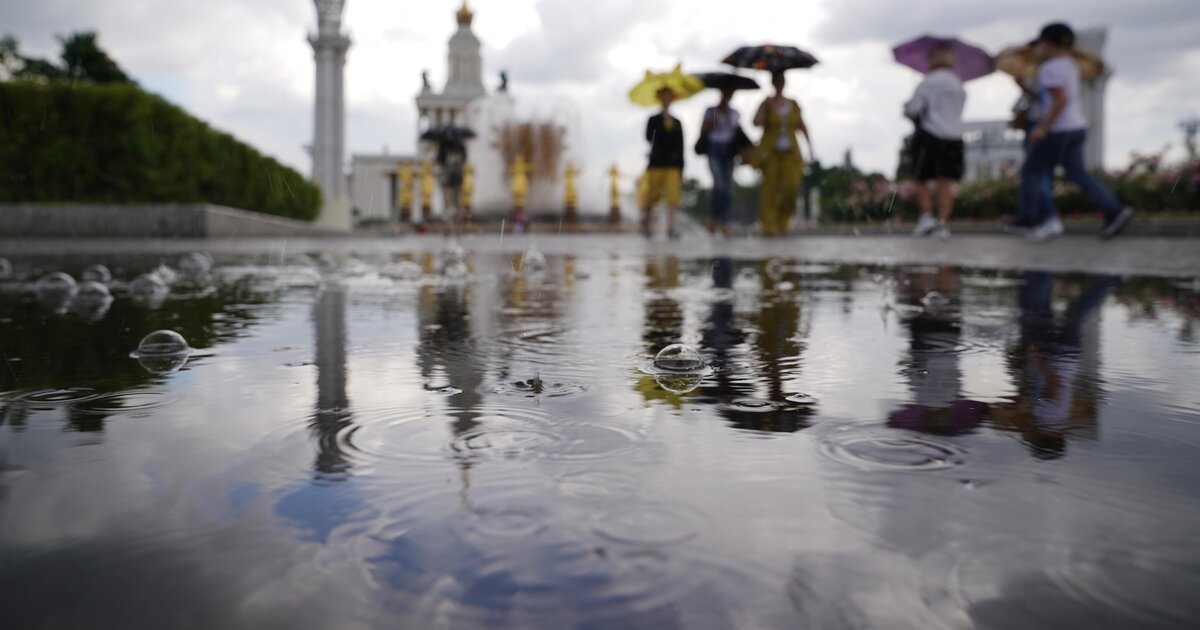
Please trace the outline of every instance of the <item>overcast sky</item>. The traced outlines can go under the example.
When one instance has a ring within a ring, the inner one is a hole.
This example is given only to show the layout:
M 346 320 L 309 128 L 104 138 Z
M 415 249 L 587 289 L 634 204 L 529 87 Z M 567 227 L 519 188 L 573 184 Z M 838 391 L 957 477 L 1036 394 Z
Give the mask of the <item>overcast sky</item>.
M 485 83 L 494 90 L 499 69 L 508 68 L 513 95 L 525 102 L 573 101 L 581 114 L 584 152 L 597 166 L 619 161 L 627 170 L 640 167 L 645 149 L 641 134 L 647 112 L 628 103 L 625 94 L 647 67 L 665 70 L 680 60 L 687 72 L 719 69 L 719 60 L 738 44 L 766 42 L 792 43 L 814 53 L 822 62 L 814 70 L 791 72 L 788 92 L 802 103 L 821 161 L 839 161 L 849 147 L 860 167 L 892 173 L 900 139 L 909 129 L 898 110 L 920 77 L 891 61 L 890 46 L 923 33 L 959 35 L 992 51 L 1032 37 L 1042 23 L 1062 18 L 1079 27 L 1109 26 L 1108 60 L 1115 73 L 1108 92 L 1108 167 L 1125 165 L 1131 151 L 1147 152 L 1180 145 L 1179 118 L 1200 113 L 1200 4 L 1195 0 L 1008 0 L 1004 1 L 958 0 L 746 0 L 738 2 L 703 0 L 473 0 L 476 32 L 484 43 Z M 103 0 L 5 0 L 0 3 L 0 31 L 18 36 L 27 54 L 57 55 L 55 35 L 94 28 L 104 46 L 142 85 L 308 174 L 311 165 L 302 147 L 311 140 L 312 54 L 304 35 L 315 26 L 315 9 L 309 0 Z M 445 81 L 446 43 L 456 26 L 453 16 L 460 0 L 348 0 L 343 22 L 353 41 L 346 68 L 348 153 L 411 152 L 415 144 L 415 97 L 422 68 L 429 69 L 438 88 Z M 1005 118 L 1017 94 L 1009 78 L 997 75 L 968 84 L 967 119 Z M 693 135 L 701 111 L 715 96 L 703 93 L 677 110 Z M 734 102 L 748 117 L 763 95 L 743 93 Z M 691 158 L 688 173 L 700 176 L 703 164 Z

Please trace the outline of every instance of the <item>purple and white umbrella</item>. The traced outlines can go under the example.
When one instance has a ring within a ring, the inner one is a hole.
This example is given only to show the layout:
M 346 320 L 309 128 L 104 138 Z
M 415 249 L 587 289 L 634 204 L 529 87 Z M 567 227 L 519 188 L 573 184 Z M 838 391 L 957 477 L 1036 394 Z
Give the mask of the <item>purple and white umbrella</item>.
M 994 58 L 982 48 L 961 41 L 955 38 L 936 37 L 927 35 L 895 47 L 893 51 L 896 61 L 924 74 L 930 72 L 929 59 L 929 52 L 938 46 L 950 46 L 956 59 L 956 66 L 952 69 L 961 80 L 968 81 L 991 74 L 995 70 Z

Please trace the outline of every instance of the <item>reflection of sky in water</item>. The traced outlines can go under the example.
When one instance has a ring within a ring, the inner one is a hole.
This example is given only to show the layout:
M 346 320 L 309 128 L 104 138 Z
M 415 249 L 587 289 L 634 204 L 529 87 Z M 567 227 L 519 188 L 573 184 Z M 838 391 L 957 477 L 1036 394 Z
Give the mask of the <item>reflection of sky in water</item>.
M 1081 275 L 1048 279 L 1053 312 L 1031 324 L 1016 282 L 968 281 L 952 270 L 796 266 L 776 279 L 753 261 L 700 260 L 551 256 L 545 275 L 512 275 L 509 257 L 474 256 L 475 279 L 466 286 L 357 279 L 323 290 L 220 289 L 213 297 L 140 310 L 118 291 L 109 317 L 97 324 L 28 314 L 34 303 L 3 292 L 0 316 L 18 318 L 23 337 L 105 324 L 114 316 L 155 328 L 176 326 L 208 353 L 166 378 L 87 361 L 67 378 L 51 367 L 68 358 L 68 345 L 40 352 L 6 327 L 0 338 L 6 356 L 25 351 L 0 400 L 0 585 L 21 595 L 11 619 L 24 626 L 108 618 L 136 628 L 176 611 L 181 626 L 371 627 L 386 623 L 541 626 L 708 627 L 738 624 L 889 627 L 1097 625 L 1170 627 L 1195 617 L 1198 454 L 1197 342 L 1187 337 L 1196 298 L 1164 281 L 1126 280 L 1072 328 L 1069 310 L 1101 282 Z M 715 367 L 695 391 L 673 394 L 639 371 L 665 339 L 689 342 Z M 87 400 L 39 402 L 35 393 L 50 387 L 79 387 Z M 936 313 L 908 308 L 933 289 L 951 301 Z M 146 332 L 133 328 L 111 340 L 113 354 Z M 814 395 L 814 405 L 788 405 L 786 395 Z M 105 341 L 73 352 L 105 354 Z M 1166 309 L 1166 294 L 1193 309 Z

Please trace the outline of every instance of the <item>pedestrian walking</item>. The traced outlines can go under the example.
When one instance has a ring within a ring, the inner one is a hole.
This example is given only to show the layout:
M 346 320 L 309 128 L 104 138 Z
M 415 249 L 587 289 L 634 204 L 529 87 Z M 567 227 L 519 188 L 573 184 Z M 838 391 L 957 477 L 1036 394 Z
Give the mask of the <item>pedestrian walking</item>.
M 672 72 L 657 74 L 647 71 L 645 78 L 629 92 L 631 100 L 637 104 L 646 105 L 659 104 L 661 111 L 648 119 L 644 137 L 651 144 L 646 175 L 646 192 L 643 206 L 642 231 L 647 238 L 652 235 L 652 210 L 661 202 L 665 201 L 668 207 L 668 236 L 673 239 L 678 237 L 675 227 L 675 219 L 682 200 L 682 173 L 684 165 L 684 145 L 682 123 L 670 113 L 671 104 L 677 100 L 690 97 L 704 88 L 703 83 L 698 78 L 683 74 L 678 64 Z
M 705 109 L 699 140 L 695 148 L 697 153 L 707 156 L 713 183 L 710 200 L 709 234 L 714 235 L 719 232 L 726 238 L 732 238 L 731 220 L 734 190 L 733 178 L 736 161 L 745 150 L 751 147 L 752 143 L 741 128 L 739 112 L 731 106 L 731 99 L 737 89 L 758 89 L 757 83 L 748 77 L 731 73 L 716 72 L 697 75 L 706 86 L 719 90 L 721 96 L 718 105 Z
M 814 156 L 812 142 L 798 102 L 782 94 L 786 84 L 784 71 L 774 71 L 772 75 L 772 82 L 775 92 L 760 105 L 754 118 L 754 124 L 763 128 L 763 135 L 754 154 L 754 162 L 762 172 L 760 198 L 760 219 L 764 236 L 786 236 L 789 221 L 796 211 L 796 202 L 803 178 L 804 161 L 797 134 L 803 135 L 808 147 L 810 156 Z
M 1076 35 L 1067 24 L 1053 23 L 1044 27 L 1033 44 L 1039 63 L 1037 81 L 1043 113 L 1042 120 L 1029 133 L 1029 152 L 1020 172 L 1019 193 L 1022 213 L 1030 217 L 1035 227 L 1028 232 L 1029 238 L 1039 241 L 1055 238 L 1064 231 L 1048 181 L 1052 179 L 1055 167 L 1062 166 L 1068 179 L 1080 187 L 1085 195 L 1098 205 L 1104 216 L 1100 237 L 1106 240 L 1116 235 L 1127 225 L 1133 214 L 1132 209 L 1123 205 L 1109 188 L 1086 171 L 1083 154 L 1087 133 L 1087 123 L 1080 99 L 1081 71 L 1071 57 Z
M 904 106 L 904 114 L 915 122 L 916 128 L 911 147 L 917 200 L 921 213 L 913 233 L 917 236 L 933 235 L 946 240 L 950 235 L 948 224 L 954 206 L 957 182 L 961 180 L 964 170 L 963 120 L 962 116 L 966 95 L 962 82 L 954 71 L 957 62 L 953 47 L 948 44 L 938 44 L 929 49 L 927 55 L 930 70 L 916 88 L 914 95 Z M 935 219 L 933 195 L 935 191 L 936 195 L 937 214 Z M 930 182 L 934 182 L 934 191 L 930 190 Z

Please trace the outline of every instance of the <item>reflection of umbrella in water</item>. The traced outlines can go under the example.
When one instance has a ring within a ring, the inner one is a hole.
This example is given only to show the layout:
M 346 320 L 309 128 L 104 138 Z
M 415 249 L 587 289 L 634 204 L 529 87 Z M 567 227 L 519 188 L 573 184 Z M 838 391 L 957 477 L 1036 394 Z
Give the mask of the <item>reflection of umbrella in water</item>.
M 918 404 L 910 404 L 892 412 L 889 417 L 886 425 L 892 428 L 912 430 L 925 433 L 951 436 L 972 433 L 982 421 L 988 410 L 988 405 L 979 401 L 959 399 L 944 408 L 933 408 Z
M 713 88 L 723 91 L 750 90 L 759 89 L 759 85 L 756 81 L 749 77 L 737 74 L 725 72 L 696 73 L 694 76 L 702 81 L 706 88 Z
M 930 72 L 930 52 L 939 47 L 948 47 L 954 55 L 956 63 L 953 71 L 963 81 L 968 81 L 991 74 L 995 68 L 994 60 L 986 51 L 979 47 L 961 41 L 955 38 L 946 38 L 930 36 L 924 36 L 897 46 L 893 49 L 894 59 L 900 63 L 924 74 Z
M 748 46 L 739 48 L 724 58 L 723 63 L 736 67 L 770 71 L 774 73 L 792 69 L 804 69 L 809 68 L 817 64 L 818 60 L 811 54 L 792 46 L 781 46 L 769 44 L 755 46 Z
M 674 95 L 675 100 L 682 100 L 693 96 L 705 87 L 701 80 L 693 76 L 684 74 L 679 64 L 671 72 L 657 73 L 647 70 L 643 79 L 629 93 L 630 100 L 636 104 L 644 106 L 655 106 L 659 104 L 658 93 L 665 89 L 671 90 Z
M 1019 79 L 1025 80 L 1033 77 L 1037 70 L 1039 63 L 1032 45 L 1020 45 L 1009 47 L 1000 52 L 995 59 L 996 68 Z M 1072 48 L 1069 55 L 1078 67 L 1082 80 L 1092 80 L 1103 74 L 1105 67 L 1104 61 L 1092 53 L 1079 48 Z
M 421 140 L 436 142 L 457 141 L 459 142 L 473 138 L 476 136 L 475 132 L 469 128 L 451 125 L 447 125 L 429 129 L 422 133 Z

